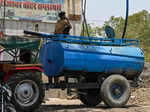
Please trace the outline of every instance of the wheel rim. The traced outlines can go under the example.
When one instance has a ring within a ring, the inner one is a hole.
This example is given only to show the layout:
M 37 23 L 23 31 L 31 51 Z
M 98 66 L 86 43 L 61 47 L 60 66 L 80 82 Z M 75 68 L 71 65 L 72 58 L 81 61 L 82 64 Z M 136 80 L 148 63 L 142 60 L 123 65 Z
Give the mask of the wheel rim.
M 19 83 L 17 85 L 15 89 L 15 93 L 14 96 L 16 97 L 14 97 L 16 101 L 19 105 L 24 106 L 24 107 L 33 105 L 37 100 L 39 96 L 39 91 L 38 86 L 34 81 L 30 80 L 24 80 Z
M 117 100 L 118 99 L 123 95 L 123 89 L 120 85 L 116 84 L 113 84 L 111 88 L 110 89 L 111 94 L 113 98 Z

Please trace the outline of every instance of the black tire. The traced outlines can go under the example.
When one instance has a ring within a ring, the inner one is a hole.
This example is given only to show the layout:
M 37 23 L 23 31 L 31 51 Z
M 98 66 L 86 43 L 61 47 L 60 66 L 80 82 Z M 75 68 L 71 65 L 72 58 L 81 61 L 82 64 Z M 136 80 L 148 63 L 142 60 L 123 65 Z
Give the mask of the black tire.
M 80 90 L 81 94 L 79 94 L 79 98 L 83 104 L 87 105 L 88 106 L 95 106 L 101 103 L 101 98 L 99 89 L 88 89 L 84 90 Z
M 83 104 L 87 105 L 88 106 L 95 106 L 101 103 L 101 100 L 100 89 L 79 89 L 78 92 L 79 90 L 79 95 L 78 93 L 79 98 Z M 82 83 L 93 82 L 93 80 L 83 79 L 81 79 L 80 82 Z
M 14 106 L 12 105 L 7 105 L 5 112 L 16 112 L 16 110 Z
M 5 107 L 3 111 L 2 110 L 0 106 L 0 112 L 4 112 L 2 111 L 7 112 L 16 112 L 16 109 L 14 107 L 8 106 L 10 107 Z
M 11 89 L 13 94 L 11 100 L 12 103 L 19 112 L 21 111 L 22 112 L 32 112 L 37 109 L 38 109 L 42 102 L 44 98 L 45 94 L 45 92 L 41 78 L 33 72 L 28 72 L 29 71 L 25 72 L 19 72 L 15 74 L 12 75 L 14 76 L 11 76 L 7 83 L 8 83 L 8 84 Z
M 120 75 L 112 75 L 110 76 L 106 79 L 104 81 L 101 86 L 101 95 L 102 99 L 106 105 L 107 105 L 113 108 L 119 108 L 124 106 L 128 101 L 130 97 L 130 91 L 131 93 L 130 86 L 130 85 L 127 79 Z

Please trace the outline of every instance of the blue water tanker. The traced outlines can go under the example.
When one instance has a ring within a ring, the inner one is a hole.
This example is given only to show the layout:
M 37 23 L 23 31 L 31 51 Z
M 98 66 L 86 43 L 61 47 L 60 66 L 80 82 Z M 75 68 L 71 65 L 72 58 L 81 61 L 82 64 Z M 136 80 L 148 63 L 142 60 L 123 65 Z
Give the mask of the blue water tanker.
M 99 37 L 84 37 L 80 36 L 60 35 L 55 35 L 39 33 L 26 31 L 25 33 L 42 37 L 44 41 L 40 53 L 40 61 L 41 61 L 44 73 L 48 78 L 49 82 L 45 85 L 47 89 L 67 89 L 68 94 L 72 93 L 72 88 L 76 89 L 76 93 L 83 104 L 90 106 L 96 106 L 102 101 L 107 105 L 111 107 L 121 107 L 125 105 L 128 101 L 131 93 L 130 86 L 131 86 L 129 82 L 132 82 L 132 84 L 137 84 L 138 78 L 144 67 L 144 54 L 142 50 L 139 46 L 140 44 L 138 40 L 132 39 L 107 38 Z
M 137 40 L 125 39 L 118 39 L 98 38 L 91 37 L 91 38 L 86 37 L 70 36 L 64 37 L 66 36 L 61 35 L 60 37 L 55 37 L 51 39 L 47 38 L 41 50 L 41 62 L 43 65 L 44 73 L 48 76 L 58 76 L 62 74 L 60 73 L 75 71 L 86 72 L 90 73 L 94 72 L 102 74 L 121 74 L 129 78 L 133 78 L 137 76 L 139 76 L 143 69 L 144 65 L 144 55 L 143 51 L 139 47 L 139 41 Z

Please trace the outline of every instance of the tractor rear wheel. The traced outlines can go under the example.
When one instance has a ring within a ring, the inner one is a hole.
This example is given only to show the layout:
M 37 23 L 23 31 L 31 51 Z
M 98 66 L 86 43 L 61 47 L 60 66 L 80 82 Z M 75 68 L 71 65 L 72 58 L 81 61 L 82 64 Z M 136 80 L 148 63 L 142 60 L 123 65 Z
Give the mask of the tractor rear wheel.
M 19 72 L 11 76 L 9 80 L 7 82 L 12 91 L 13 94 L 11 100 L 14 105 L 17 110 L 17 111 L 26 112 L 33 111 L 39 107 L 43 100 L 45 95 L 45 91 L 43 86 L 41 78 L 33 72 L 28 71 L 26 72 Z

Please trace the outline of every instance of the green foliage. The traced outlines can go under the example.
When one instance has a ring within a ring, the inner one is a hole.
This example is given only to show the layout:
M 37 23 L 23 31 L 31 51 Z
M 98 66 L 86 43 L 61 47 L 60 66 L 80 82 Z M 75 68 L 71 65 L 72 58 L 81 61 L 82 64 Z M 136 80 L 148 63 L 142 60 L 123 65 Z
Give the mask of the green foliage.
M 143 49 L 145 53 L 146 58 L 148 57 L 150 60 L 150 13 L 147 12 L 149 11 L 144 10 L 142 11 L 141 11 L 130 16 L 129 15 L 127 30 L 125 37 L 126 38 L 133 38 L 137 39 L 141 41 L 141 46 Z M 99 35 L 103 35 L 102 31 L 104 31 L 106 25 L 109 25 L 114 28 L 116 35 L 117 38 L 121 38 L 122 36 L 123 31 L 124 27 L 124 24 L 125 20 L 121 17 L 116 17 L 112 16 L 108 21 L 106 21 L 102 27 L 96 27 L 92 28 L 90 24 L 88 25 L 89 29 L 89 32 L 93 35 L 91 36 L 96 36 L 96 33 L 98 32 Z M 96 30 L 97 32 L 95 32 Z
M 102 34 L 101 31 L 102 33 L 102 28 L 101 27 L 97 27 L 96 25 L 96 27 L 92 27 L 92 24 L 88 24 L 88 30 L 91 37 L 96 37 L 98 35 L 102 35 Z M 81 36 L 88 36 L 85 25 L 82 25 L 82 29 Z
M 129 17 L 127 29 L 126 38 L 135 38 L 141 41 L 141 46 L 144 50 L 146 58 L 150 58 L 150 13 L 149 15 L 148 11 L 144 10 L 142 11 L 141 11 L 130 16 Z M 105 22 L 105 24 L 110 25 L 115 29 L 116 37 L 121 37 L 122 35 L 125 20 L 124 19 L 120 17 L 116 18 L 115 17 L 111 17 L 109 21 Z

